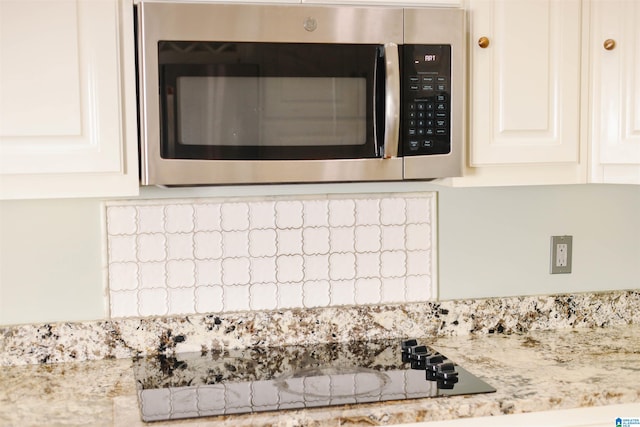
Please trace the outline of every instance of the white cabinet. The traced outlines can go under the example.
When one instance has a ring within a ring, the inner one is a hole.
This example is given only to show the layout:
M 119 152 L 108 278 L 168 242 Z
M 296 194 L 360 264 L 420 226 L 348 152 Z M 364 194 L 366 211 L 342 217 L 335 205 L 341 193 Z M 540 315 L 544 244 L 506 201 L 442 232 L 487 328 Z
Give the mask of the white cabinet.
M 135 195 L 138 191 L 136 110 L 135 103 L 135 62 L 133 27 L 133 7 L 130 1 L 106 0 L 0 0 L 0 199 L 31 198 L 112 196 Z
M 452 184 L 461 186 L 488 185 L 565 184 L 590 182 L 603 183 L 640 183 L 640 25 L 640 2 L 631 0 L 468 0 L 469 20 L 469 145 L 465 177 L 454 179 Z
M 640 3 L 636 0 L 593 0 L 591 4 L 590 19 L 590 91 L 591 95 L 590 136 L 590 178 L 592 182 L 640 184 Z
M 469 146 L 465 178 L 453 180 L 456 185 L 496 185 L 551 184 L 584 182 L 586 166 L 582 163 L 580 134 L 581 60 L 581 2 L 577 0 L 468 0 L 469 35 Z

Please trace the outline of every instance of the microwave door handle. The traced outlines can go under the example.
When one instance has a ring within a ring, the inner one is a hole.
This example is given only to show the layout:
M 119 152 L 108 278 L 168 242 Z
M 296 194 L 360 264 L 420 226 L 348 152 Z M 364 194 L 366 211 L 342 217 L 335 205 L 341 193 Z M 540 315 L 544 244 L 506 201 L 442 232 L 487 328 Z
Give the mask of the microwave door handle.
M 400 77 L 399 62 L 398 45 L 394 43 L 387 43 L 384 45 L 385 77 L 385 91 L 384 100 L 385 108 L 384 127 L 383 158 L 387 159 L 397 157 L 398 151 L 399 129 L 400 91 Z

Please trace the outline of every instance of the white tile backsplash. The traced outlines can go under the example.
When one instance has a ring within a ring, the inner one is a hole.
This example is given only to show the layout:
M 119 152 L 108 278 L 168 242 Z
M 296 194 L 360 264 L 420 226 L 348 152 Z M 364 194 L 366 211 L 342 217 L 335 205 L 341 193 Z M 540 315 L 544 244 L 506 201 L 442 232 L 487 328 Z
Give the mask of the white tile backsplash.
M 335 280 L 355 279 L 356 263 L 355 254 L 349 252 L 347 253 L 334 253 L 330 255 L 329 260 L 330 279 Z
M 156 233 L 152 233 L 150 234 L 139 234 L 137 237 L 137 258 L 138 262 L 145 262 L 162 261 L 166 260 L 167 256 L 166 246 L 167 238 L 166 234 Z
M 304 258 L 300 255 L 282 255 L 277 257 L 276 262 L 276 276 L 278 282 L 303 282 L 304 274 L 303 268 L 304 262 Z
M 329 225 L 333 227 L 347 227 L 355 225 L 355 200 L 342 199 L 340 200 L 329 200 Z
M 168 297 L 167 289 L 163 288 L 152 288 L 150 289 L 141 289 L 138 293 L 138 300 L 137 315 L 141 316 L 164 315 L 168 314 Z M 127 314 L 131 316 L 135 314 Z
M 370 252 L 368 253 L 356 253 L 356 278 L 369 278 L 380 277 L 380 252 Z
M 222 285 L 222 260 L 195 260 L 196 276 L 196 286 L 205 286 Z
M 249 207 L 247 203 L 226 203 L 221 206 L 221 218 L 222 230 L 227 232 L 236 231 L 243 231 L 249 229 Z
M 223 290 L 222 286 L 198 286 L 195 290 L 195 309 L 197 313 L 221 312 L 224 308 L 223 303 Z
M 356 225 L 380 225 L 380 199 L 361 199 L 355 201 L 356 207 Z
M 334 306 L 360 304 L 396 303 L 431 300 L 435 295 L 435 193 L 426 193 L 305 197 L 274 197 L 267 200 L 215 199 L 107 202 L 106 221 L 110 305 L 112 317 L 129 317 Z
M 318 227 L 329 227 L 328 200 L 306 200 L 303 205 L 303 223 L 305 228 Z
M 225 258 L 222 262 L 222 281 L 224 285 L 234 286 L 235 285 L 250 285 L 250 261 L 248 257 L 243 258 Z
M 276 213 L 276 225 L 278 229 L 298 228 L 302 227 L 303 221 L 303 217 L 302 213 L 303 209 L 303 204 L 299 201 L 283 201 L 275 204 Z
M 235 258 L 242 257 L 249 258 L 249 233 L 246 231 L 228 231 L 223 233 L 222 245 L 224 258 Z
M 330 290 L 331 294 L 331 304 L 336 306 L 343 305 L 351 305 L 355 304 L 355 280 L 337 280 L 335 281 L 331 281 L 331 286 Z
M 165 212 L 166 217 L 165 226 L 165 231 L 168 233 L 184 233 L 193 231 L 194 227 L 193 215 L 194 209 L 192 205 L 186 205 L 182 204 L 180 205 L 170 205 L 166 207 Z
M 164 229 L 165 215 L 165 210 L 160 206 L 139 206 L 136 208 L 137 216 L 136 227 L 133 232 L 134 234 L 149 233 L 162 233 L 166 230 Z M 111 224 L 108 228 L 111 229 Z
M 278 307 L 283 308 L 295 308 L 304 307 L 303 302 L 303 294 L 302 283 L 278 283 Z
M 329 280 L 329 254 L 319 254 L 315 255 L 304 256 L 304 274 L 306 280 Z
M 194 205 L 194 223 L 195 231 L 222 231 L 221 218 L 221 204 L 214 204 L 204 203 L 206 204 Z
M 136 222 L 136 209 L 132 206 L 125 206 L 121 207 L 114 207 L 108 211 L 108 233 L 114 235 L 134 235 L 137 229 Z

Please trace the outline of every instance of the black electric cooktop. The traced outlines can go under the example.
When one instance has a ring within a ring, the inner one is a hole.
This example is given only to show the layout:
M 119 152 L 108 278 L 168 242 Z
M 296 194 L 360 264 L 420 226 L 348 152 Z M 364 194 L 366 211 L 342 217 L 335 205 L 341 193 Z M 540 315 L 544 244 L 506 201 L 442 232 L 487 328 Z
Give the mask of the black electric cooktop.
M 304 408 L 496 392 L 494 388 L 434 350 L 421 344 L 424 340 L 394 340 L 388 340 L 277 347 L 257 347 L 240 350 L 229 350 L 150 357 L 137 360 L 134 365 L 141 414 L 144 421 L 152 421 Z

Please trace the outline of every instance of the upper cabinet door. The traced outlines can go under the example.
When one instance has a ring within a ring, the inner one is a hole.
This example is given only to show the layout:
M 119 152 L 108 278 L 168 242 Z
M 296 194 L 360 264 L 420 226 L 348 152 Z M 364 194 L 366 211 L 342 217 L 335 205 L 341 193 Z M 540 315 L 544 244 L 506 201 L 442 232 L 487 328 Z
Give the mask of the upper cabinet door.
M 132 2 L 113 0 L 1 0 L 0 5 L 0 187 L 1 198 L 32 198 L 131 195 L 138 191 L 134 48 Z
M 590 180 L 594 182 L 619 183 L 633 183 L 640 184 L 640 3 L 636 0 L 595 0 L 591 3 L 590 24 L 591 83 L 592 103 L 590 137 L 591 141 Z
M 471 125 L 469 162 L 472 167 L 491 165 L 579 163 L 580 141 L 581 8 L 579 0 L 469 0 L 470 36 L 470 113 Z

